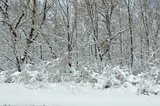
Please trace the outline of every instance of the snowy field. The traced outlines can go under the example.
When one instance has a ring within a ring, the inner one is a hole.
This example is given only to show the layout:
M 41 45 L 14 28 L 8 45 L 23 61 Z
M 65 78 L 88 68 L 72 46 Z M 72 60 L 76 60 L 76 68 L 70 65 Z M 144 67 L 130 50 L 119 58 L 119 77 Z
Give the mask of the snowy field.
M 44 85 L 40 88 L 32 87 L 34 86 L 15 84 L 11 84 L 1 83 L 0 86 L 0 105 L 2 106 L 6 104 L 6 105 L 15 106 L 29 106 L 33 105 L 38 106 L 42 105 L 51 106 L 160 106 L 160 96 L 150 95 L 149 96 L 145 95 L 137 95 L 133 93 L 135 92 L 130 92 L 129 90 L 121 88 L 115 89 L 117 88 L 113 88 L 102 90 L 103 89 L 94 88 L 93 86 L 89 85 L 85 85 L 65 84 L 52 84 Z

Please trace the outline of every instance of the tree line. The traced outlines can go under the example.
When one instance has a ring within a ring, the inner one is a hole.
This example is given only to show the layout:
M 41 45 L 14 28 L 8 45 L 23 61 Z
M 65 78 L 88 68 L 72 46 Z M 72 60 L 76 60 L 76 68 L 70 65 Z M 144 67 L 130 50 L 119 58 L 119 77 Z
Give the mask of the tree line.
M 160 28 L 160 0 L 0 0 L 0 49 L 0 62 L 1 64 L 0 69 L 5 70 L 8 68 L 16 68 L 21 73 L 23 64 L 34 64 L 43 61 L 50 61 L 57 60 L 62 61 L 62 66 L 70 68 L 75 67 L 77 70 L 86 65 L 94 64 L 94 66 L 103 67 L 106 65 L 118 65 L 122 68 L 127 66 L 137 72 L 146 70 L 150 66 L 159 66 L 160 60 L 160 44 L 159 40 Z

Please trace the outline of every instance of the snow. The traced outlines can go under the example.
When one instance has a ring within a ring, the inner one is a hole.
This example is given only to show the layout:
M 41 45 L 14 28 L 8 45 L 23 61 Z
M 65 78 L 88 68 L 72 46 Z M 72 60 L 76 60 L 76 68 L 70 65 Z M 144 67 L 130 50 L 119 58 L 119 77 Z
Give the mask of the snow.
M 32 85 L 24 85 L 13 83 L 8 84 L 6 83 L 0 83 L 0 105 L 8 104 L 13 105 L 20 105 L 18 106 L 25 105 L 34 105 L 61 106 L 143 106 L 141 105 L 148 106 L 160 106 L 160 96 L 156 95 L 148 95 L 150 96 L 142 95 L 137 95 L 133 92 L 129 92 L 131 91 L 129 89 L 121 88 L 100 89 L 96 88 L 91 85 L 87 84 L 82 84 L 84 85 L 70 83 L 66 84 L 65 83 L 53 84 L 42 84 L 40 88 L 36 88 Z

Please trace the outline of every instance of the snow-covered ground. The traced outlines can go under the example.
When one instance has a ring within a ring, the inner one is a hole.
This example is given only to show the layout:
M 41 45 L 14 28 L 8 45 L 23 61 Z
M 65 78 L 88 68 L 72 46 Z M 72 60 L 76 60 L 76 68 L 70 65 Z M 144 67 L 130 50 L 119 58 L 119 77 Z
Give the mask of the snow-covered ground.
M 152 95 L 148 96 L 144 95 L 137 95 L 132 92 L 128 92 L 130 91 L 122 88 L 114 88 L 106 89 L 104 90 L 95 88 L 90 85 L 86 85 L 66 84 L 52 84 L 44 85 L 40 88 L 35 89 L 36 85 L 35 87 L 27 85 L 27 86 L 22 85 L 13 83 L 13 84 L 0 83 L 0 105 L 8 104 L 12 105 L 16 105 L 20 106 L 25 105 L 37 105 L 58 106 L 160 106 L 160 96 L 156 96 Z

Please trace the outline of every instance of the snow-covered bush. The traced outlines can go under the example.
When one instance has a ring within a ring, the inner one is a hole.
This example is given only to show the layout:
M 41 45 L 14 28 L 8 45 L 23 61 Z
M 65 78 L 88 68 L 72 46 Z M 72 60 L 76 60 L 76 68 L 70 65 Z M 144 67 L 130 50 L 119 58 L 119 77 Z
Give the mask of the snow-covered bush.
M 143 94 L 147 95 L 152 94 L 159 94 L 160 92 L 160 85 L 158 85 L 157 81 L 158 80 L 151 76 L 157 76 L 155 75 L 151 75 L 155 73 L 153 73 L 147 74 L 149 73 L 143 73 L 136 75 L 138 76 L 133 75 L 129 69 L 127 68 L 125 68 L 121 69 L 121 68 L 117 66 L 118 67 L 111 67 L 107 66 L 109 67 L 104 68 L 104 70 L 103 74 L 99 75 L 98 74 L 97 80 L 98 78 L 98 83 L 102 84 L 99 86 L 102 88 L 108 88 L 112 87 L 117 88 L 117 87 L 132 88 L 136 89 L 137 94 Z
M 129 74 L 127 71 L 127 69 L 121 69 L 117 66 L 118 67 L 111 67 L 107 66 L 109 67 L 104 68 L 104 70 L 103 74 L 102 74 L 100 79 L 98 79 L 102 81 L 100 82 L 103 83 L 103 87 L 105 88 L 114 87 L 118 87 L 124 84 L 127 80 L 127 78 Z
M 21 83 L 25 84 L 29 84 L 32 77 L 28 72 L 27 70 L 23 70 L 20 74 L 19 77 L 18 82 Z
M 53 83 L 57 83 L 62 81 L 61 77 L 61 73 L 58 71 L 56 72 L 48 72 L 47 76 L 48 75 L 47 77 L 49 78 L 47 78 L 48 82 Z
M 16 71 L 14 70 L 9 70 L 5 71 L 2 71 L 0 74 L 0 82 L 8 83 L 12 83 L 16 80 L 14 80 L 15 78 L 12 74 Z
M 137 93 L 140 94 L 148 95 L 151 94 L 156 94 L 156 95 L 160 93 L 160 85 L 157 84 L 155 79 L 152 77 L 151 76 L 151 75 L 144 73 L 142 73 L 137 76 L 139 79 L 140 79 L 138 84 L 137 85 L 137 89 L 138 89 Z
M 148 71 L 142 73 L 137 75 L 138 76 L 133 75 L 131 70 L 127 68 L 121 68 L 118 66 L 113 66 L 109 65 L 105 67 L 94 65 L 94 63 L 90 64 L 87 64 L 82 66 L 77 70 L 73 67 L 71 70 L 69 67 L 61 65 L 61 61 L 57 60 L 53 61 L 44 61 L 34 65 L 28 64 L 24 65 L 22 69 L 22 72 L 18 72 L 14 70 L 6 71 L 2 71 L 0 74 L 0 82 L 7 83 L 12 83 L 16 82 L 30 85 L 35 87 L 33 88 L 40 87 L 44 84 L 41 83 L 55 83 L 64 82 L 85 83 L 90 83 L 96 87 L 99 88 L 110 88 L 110 87 L 114 88 L 118 88 L 122 87 L 127 88 L 137 88 L 137 94 L 143 94 L 147 95 L 152 94 L 159 94 L 160 90 L 159 79 L 159 74 L 160 72 L 158 68 L 152 68 L 152 70 Z
M 89 82 L 89 79 L 91 79 L 91 74 L 89 69 L 87 68 L 89 67 L 82 67 L 80 71 L 79 69 L 75 74 L 74 77 L 75 75 L 75 82 L 79 83 L 82 82 Z
M 145 75 L 144 76 L 148 78 L 150 78 L 155 81 L 156 81 L 157 84 L 160 84 L 160 67 L 154 67 L 156 66 L 152 67 L 151 68 L 149 71 L 145 72 Z

